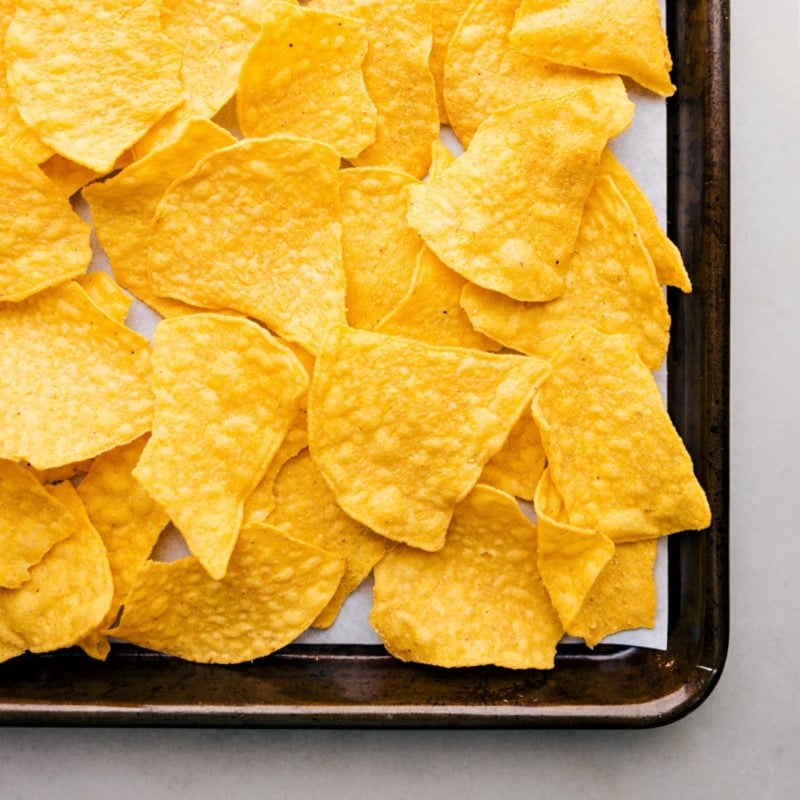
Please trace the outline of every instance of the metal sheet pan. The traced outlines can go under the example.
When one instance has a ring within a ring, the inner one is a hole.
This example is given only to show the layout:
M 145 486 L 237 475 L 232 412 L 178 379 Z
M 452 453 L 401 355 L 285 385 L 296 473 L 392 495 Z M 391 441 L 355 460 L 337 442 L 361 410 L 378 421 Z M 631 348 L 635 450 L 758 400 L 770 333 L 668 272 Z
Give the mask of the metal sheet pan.
M 668 402 L 673 419 L 693 458 L 698 476 L 708 494 L 714 520 L 709 532 L 674 534 L 669 541 L 669 633 L 666 651 L 606 645 L 591 651 L 577 645 L 563 645 L 553 671 L 515 671 L 489 667 L 449 670 L 398 662 L 378 646 L 296 645 L 257 662 L 233 667 L 201 666 L 119 645 L 105 663 L 94 662 L 75 649 L 41 656 L 26 655 L 0 666 L 0 723 L 26 725 L 332 727 L 650 727 L 677 720 L 698 706 L 711 692 L 723 669 L 728 641 L 729 220 L 729 163 L 728 0 L 667 0 L 667 24 L 675 66 L 673 75 L 678 91 L 668 104 L 668 232 L 681 249 L 695 288 L 691 295 L 669 294 L 674 331 L 668 365 Z

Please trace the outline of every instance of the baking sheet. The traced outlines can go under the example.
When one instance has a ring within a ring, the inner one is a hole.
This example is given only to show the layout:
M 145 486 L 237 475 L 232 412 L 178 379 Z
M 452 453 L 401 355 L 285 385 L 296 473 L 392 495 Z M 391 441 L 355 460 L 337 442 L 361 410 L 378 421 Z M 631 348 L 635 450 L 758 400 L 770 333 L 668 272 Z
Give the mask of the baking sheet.
M 675 0 L 668 4 L 668 29 L 673 48 L 678 95 L 669 103 L 666 130 L 667 228 L 683 252 L 696 291 L 691 295 L 669 294 L 674 330 L 666 390 L 671 414 L 694 460 L 698 476 L 708 493 L 714 519 L 709 532 L 669 536 L 667 642 L 665 650 L 607 643 L 590 652 L 580 645 L 564 644 L 552 671 L 516 671 L 490 667 L 448 670 L 398 662 L 376 645 L 308 643 L 293 646 L 268 658 L 235 667 L 211 667 L 182 662 L 119 644 L 104 665 L 73 651 L 19 658 L 0 666 L 0 721 L 7 724 L 274 726 L 505 726 L 652 726 L 678 719 L 702 702 L 716 683 L 726 658 L 728 629 L 727 466 L 728 396 L 728 160 L 727 3 L 722 0 Z

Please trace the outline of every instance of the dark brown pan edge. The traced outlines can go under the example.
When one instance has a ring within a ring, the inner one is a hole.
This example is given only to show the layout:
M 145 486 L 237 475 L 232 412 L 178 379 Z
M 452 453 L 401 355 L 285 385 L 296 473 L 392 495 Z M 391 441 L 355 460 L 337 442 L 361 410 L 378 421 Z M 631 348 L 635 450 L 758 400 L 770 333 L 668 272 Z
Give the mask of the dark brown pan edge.
M 627 647 L 562 647 L 554 671 L 514 671 L 491 667 L 449 670 L 398 662 L 376 646 L 294 646 L 257 662 L 233 667 L 196 665 L 117 644 L 106 664 L 93 661 L 75 649 L 41 656 L 25 655 L 0 666 L 0 725 L 34 725 L 229 727 L 354 727 L 417 728 L 652 727 L 679 720 L 703 702 L 715 687 L 725 663 L 729 634 L 728 561 L 729 307 L 729 25 L 727 0 L 676 0 L 668 2 L 667 23 L 675 64 L 673 78 L 679 90 L 668 104 L 669 179 L 668 230 L 683 252 L 695 288 L 692 294 L 669 293 L 674 338 L 669 360 L 669 402 L 672 416 L 695 462 L 698 477 L 708 492 L 714 520 L 709 531 L 670 536 L 670 615 L 668 648 L 663 652 Z

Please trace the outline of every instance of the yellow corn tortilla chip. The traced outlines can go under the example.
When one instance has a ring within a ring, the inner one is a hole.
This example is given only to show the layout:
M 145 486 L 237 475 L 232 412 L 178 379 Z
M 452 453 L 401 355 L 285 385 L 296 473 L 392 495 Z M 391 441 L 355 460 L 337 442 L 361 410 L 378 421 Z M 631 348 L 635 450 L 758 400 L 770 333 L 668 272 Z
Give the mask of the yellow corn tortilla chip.
M 215 150 L 236 143 L 233 135 L 211 122 L 200 118 L 187 121 L 175 141 L 156 150 L 125 168 L 110 179 L 87 186 L 82 193 L 89 206 L 97 239 L 108 256 L 116 280 L 143 302 L 164 316 L 173 316 L 188 310 L 188 305 L 176 301 L 158 297 L 154 294 L 147 268 L 147 260 L 143 253 L 149 235 L 151 222 L 162 196 L 173 181 L 189 172 L 200 159 Z
M 442 261 L 470 281 L 519 300 L 540 301 L 552 299 L 562 292 L 567 259 L 577 238 L 583 206 L 592 187 L 602 151 L 613 132 L 619 132 L 620 119 L 630 120 L 632 106 L 620 81 L 617 91 L 589 87 L 564 96 L 534 100 L 497 111 L 482 124 L 466 151 L 440 175 L 412 188 L 408 219 Z
M 344 511 L 381 535 L 428 551 L 442 547 L 453 510 L 475 484 L 486 462 L 498 451 L 549 367 L 546 362 L 530 357 L 492 354 L 461 348 L 438 347 L 398 337 L 334 325 L 327 336 L 313 375 L 309 397 L 309 449 Z
M 663 290 L 659 284 L 652 260 L 639 235 L 636 219 L 611 178 L 602 174 L 596 180 L 587 198 L 575 247 L 568 259 L 563 292 L 558 298 L 546 303 L 524 303 L 470 284 L 466 285 L 462 293 L 461 302 L 472 324 L 479 330 L 510 348 L 547 359 L 578 326 L 587 324 L 602 332 L 625 334 L 648 367 L 655 371 L 662 364 L 669 344 L 670 318 Z
M 551 359 L 553 370 L 537 391 L 532 408 L 542 436 L 554 488 L 563 499 L 565 520 L 575 526 L 600 531 L 616 542 L 643 540 L 683 530 L 702 530 L 710 524 L 710 510 L 704 491 L 695 477 L 691 459 L 669 417 L 653 375 L 622 335 L 605 335 L 586 327 L 579 329 Z
M 416 178 L 400 170 L 381 167 L 360 167 L 343 170 L 340 179 L 343 262 L 347 281 L 346 301 L 348 322 L 353 327 L 372 329 L 390 312 L 409 290 L 422 243 L 418 234 L 407 222 L 408 196 L 404 188 L 418 182 Z
M 375 140 L 377 111 L 366 90 L 362 66 L 367 50 L 367 36 L 364 20 L 275 0 L 266 9 L 260 35 L 247 56 L 240 75 L 237 96 L 237 116 L 242 132 L 249 137 L 262 137 L 277 133 L 287 133 L 327 142 L 344 158 L 353 159 Z
M 52 155 L 38 165 L 39 168 L 64 198 L 72 198 L 79 190 L 93 181 L 101 178 L 102 174 L 74 162 L 57 153 Z M 116 163 L 121 166 L 120 161 L 126 161 L 125 155 Z
M 62 504 L 50 496 L 30 471 L 16 462 L 0 459 L 0 548 L 2 552 L 0 563 L 0 587 L 13 589 L 23 585 L 31 578 L 30 568 L 37 564 L 53 545 L 73 534 L 77 526 L 74 518 Z
M 124 324 L 133 302 L 133 298 L 128 295 L 107 273 L 100 271 L 94 271 L 77 277 L 76 282 L 81 286 L 92 301 L 108 316 L 120 325 Z
M 68 201 L 34 165 L 15 165 L 0 155 L 0 288 L 0 302 L 22 300 L 42 290 L 75 277 L 85 271 L 91 260 L 89 227 L 73 210 Z
M 97 457 L 76 490 L 83 503 L 90 520 L 105 544 L 114 585 L 113 598 L 108 612 L 96 631 L 79 643 L 90 656 L 103 660 L 109 652 L 107 628 L 115 621 L 123 601 L 133 583 L 135 573 L 150 555 L 161 532 L 169 521 L 167 514 L 158 506 L 134 478 L 132 472 L 138 461 L 146 442 L 146 437 L 141 437 L 130 444 L 115 448 Z
M 610 148 L 606 148 L 600 161 L 599 174 L 609 174 L 627 202 L 636 218 L 639 233 L 652 258 L 660 284 L 676 287 L 687 293 L 691 292 L 692 286 L 679 249 L 667 236 L 659 221 L 652 205 L 631 174 L 619 160 Z
M 214 152 L 202 159 L 189 174 L 173 182 L 161 201 L 151 230 L 148 263 L 155 292 L 202 308 L 237 310 L 262 322 L 284 338 L 298 343 L 314 354 L 318 349 L 328 325 L 345 321 L 345 276 L 342 264 L 338 185 L 340 158 L 330 146 L 307 139 L 278 135 L 260 139 L 249 139 Z
M 430 68 L 434 78 L 440 122 L 447 125 L 448 119 L 443 94 L 445 62 L 450 42 L 462 16 L 471 4 L 473 0 L 431 0 L 432 22 L 432 44 L 430 58 Z
M 510 46 L 509 36 L 520 0 L 479 0 L 469 5 L 449 43 L 444 68 L 444 85 L 443 94 L 449 122 L 459 140 L 466 146 L 483 120 L 496 110 L 536 97 L 558 95 L 587 85 L 619 81 L 619 77 L 602 75 L 584 70 L 560 65 L 530 56 L 518 49 Z
M 69 463 L 55 467 L 43 469 L 36 469 L 28 463 L 25 463 L 26 468 L 35 476 L 40 483 L 44 485 L 52 483 L 57 483 L 84 475 L 87 473 L 93 462 L 93 458 L 83 460 Z
M 327 628 L 334 622 L 344 601 L 367 578 L 375 564 L 382 558 L 393 544 L 345 514 L 337 503 L 334 496 L 306 449 L 286 463 L 278 475 L 274 485 L 275 509 L 266 520 L 268 524 L 297 540 L 306 542 L 345 559 L 346 569 L 336 592 L 326 607 L 314 621 L 313 627 Z
M 502 447 L 486 464 L 478 481 L 502 490 L 520 499 L 532 501 L 539 480 L 545 468 L 546 457 L 538 427 L 533 419 L 530 408 L 526 408 L 510 432 Z
M 180 74 L 184 95 L 182 114 L 186 117 L 212 118 L 235 94 L 240 70 L 247 55 L 259 35 L 264 10 L 268 3 L 263 0 L 168 0 L 162 0 L 161 19 L 165 36 L 177 44 L 181 52 L 181 67 Z
M 432 40 L 432 20 L 429 0 L 313 0 L 308 6 L 364 20 L 369 44 L 363 67 L 366 89 L 377 109 L 375 141 L 351 161 L 358 166 L 394 166 L 422 179 L 429 168 L 431 142 L 439 136 L 439 122 L 434 81 L 429 62 Z
M 512 44 L 528 53 L 559 63 L 608 73 L 628 76 L 645 88 L 664 96 L 671 96 L 676 90 L 669 77 L 672 64 L 658 0 L 522 0 L 510 38 Z
M 462 276 L 446 267 L 430 248 L 423 246 L 418 255 L 411 287 L 390 313 L 384 317 L 376 327 L 377 331 L 391 335 L 408 337 L 435 345 L 464 347 L 490 351 L 501 349 L 499 344 L 475 329 L 460 304 L 461 294 L 466 281 Z
M 550 479 L 549 471 L 545 470 L 537 486 L 535 496 L 535 509 L 539 533 L 537 563 L 541 577 L 564 628 L 568 627 L 582 607 L 598 576 L 614 555 L 615 545 L 609 537 L 600 532 L 571 526 L 563 520 L 563 503 Z
M 0 47 L 0 151 L 8 155 L 13 161 L 31 164 L 40 163 L 52 155 L 52 149 L 45 145 L 22 120 L 9 92 L 6 76 L 6 58 Z M 18 5 L 15 0 L 1 0 L 0 5 L 0 42 L 5 42 L 6 33 Z
M 431 149 L 431 164 L 429 172 L 429 177 L 434 177 L 440 175 L 446 168 L 452 164 L 457 155 L 440 139 L 436 139 L 432 144 Z
M 32 568 L 30 579 L 18 589 L 0 589 L 0 659 L 4 660 L 27 651 L 40 653 L 73 646 L 101 622 L 111 603 L 113 588 L 111 574 L 103 542 L 92 526 L 72 485 L 66 481 L 47 489 L 53 499 L 73 516 L 74 533 L 52 546 L 39 563 Z
M 344 571 L 344 560 L 306 543 L 291 539 L 271 527 L 254 525 L 243 529 L 231 558 L 227 575 L 221 580 L 212 580 L 195 557 L 189 557 L 170 563 L 147 561 L 139 571 L 134 585 L 126 600 L 120 624 L 114 631 L 116 636 L 141 646 L 200 663 L 238 663 L 265 656 L 287 645 L 308 628 L 333 595 Z
M 163 320 L 155 330 L 153 354 L 153 387 L 155 402 L 152 433 L 132 474 L 162 507 L 183 536 L 190 550 L 213 578 L 223 578 L 241 526 L 244 502 L 261 479 L 297 413 L 300 397 L 309 384 L 307 374 L 290 350 L 251 320 L 216 314 L 194 314 Z
M 85 0 L 78 4 L 64 0 L 43 3 L 22 0 L 9 26 L 6 39 L 7 77 L 10 91 L 21 116 L 45 144 L 71 160 L 102 174 L 110 170 L 119 156 L 165 114 L 181 102 L 182 88 L 179 78 L 180 52 L 161 32 L 159 0 Z
M 490 664 L 517 669 L 547 669 L 553 667 L 556 646 L 564 632 L 539 575 L 536 564 L 537 540 L 536 526 L 526 518 L 512 496 L 479 484 L 456 509 L 444 547 L 436 553 L 426 553 L 402 545 L 391 551 L 375 568 L 374 605 L 369 619 L 390 653 L 398 658 L 446 667 L 460 667 Z
M 263 523 L 274 509 L 276 504 L 274 489 L 275 481 L 284 465 L 308 446 L 307 412 L 302 407 L 298 412 L 282 443 L 273 457 L 266 472 L 256 487 L 245 502 L 242 525 L 245 526 L 252 523 Z
M 71 281 L 17 303 L 0 303 L 0 457 L 26 460 L 39 470 L 80 461 L 137 438 L 150 429 L 153 402 L 150 387 L 150 345 L 144 337 L 110 319 L 89 298 L 80 286 Z
M 652 539 L 637 542 L 618 544 L 611 559 L 599 574 L 581 608 L 567 628 L 567 634 L 584 639 L 588 647 L 593 648 L 604 638 L 620 631 L 641 628 L 654 628 L 657 596 L 654 575 L 654 568 L 657 552 L 657 541 Z

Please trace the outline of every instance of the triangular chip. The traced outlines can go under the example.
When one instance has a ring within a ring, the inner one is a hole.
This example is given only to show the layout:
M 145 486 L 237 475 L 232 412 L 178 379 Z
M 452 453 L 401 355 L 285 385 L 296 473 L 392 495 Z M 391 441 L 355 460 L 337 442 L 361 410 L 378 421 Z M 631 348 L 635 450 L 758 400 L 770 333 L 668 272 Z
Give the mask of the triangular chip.
M 462 295 L 462 304 L 475 327 L 510 348 L 547 359 L 578 326 L 587 324 L 602 332 L 625 334 L 649 368 L 656 371 L 662 363 L 669 343 L 670 317 L 663 291 L 658 282 L 652 260 L 639 235 L 636 219 L 609 175 L 602 175 L 597 178 L 587 199 L 574 249 L 568 260 L 563 293 L 557 298 L 547 303 L 524 303 L 470 284 L 466 286 Z
M 50 496 L 31 472 L 16 462 L 0 459 L 0 573 L 0 588 L 18 588 L 31 578 L 30 569 L 37 564 L 53 545 L 71 535 L 77 527 L 74 517 L 60 502 Z
M 48 3 L 21 2 L 7 31 L 6 46 L 8 85 L 22 118 L 44 142 L 60 154 L 101 174 L 110 170 L 119 156 L 165 114 L 181 102 L 180 51 L 161 31 L 159 0 L 84 0 L 77 4 L 69 0 L 54 0 Z
M 598 576 L 615 553 L 615 545 L 609 537 L 597 531 L 578 528 L 563 521 L 563 504 L 549 477 L 549 472 L 545 471 L 536 489 L 535 506 L 539 537 L 538 558 L 537 563 L 542 579 L 563 626 L 567 628 L 581 608 Z
M 456 509 L 444 547 L 436 553 L 426 553 L 402 545 L 394 549 L 375 567 L 374 606 L 369 619 L 390 653 L 398 658 L 446 667 L 462 667 L 489 664 L 518 669 L 547 669 L 553 666 L 556 646 L 564 632 L 539 575 L 536 563 L 537 527 L 525 517 L 512 496 L 479 484 Z
M 672 64 L 658 0 L 522 0 L 510 38 L 513 45 L 528 53 L 554 62 L 608 73 L 625 75 L 657 94 L 671 96 L 675 90 L 669 75 Z
M 143 242 L 147 242 L 151 222 L 162 196 L 171 183 L 188 172 L 200 158 L 217 149 L 233 144 L 235 140 L 231 134 L 209 121 L 197 119 L 187 122 L 173 143 L 156 150 L 125 168 L 108 180 L 87 186 L 83 191 L 83 196 L 89 205 L 96 235 L 101 245 L 107 254 L 116 279 L 139 299 L 166 317 L 188 309 L 185 305 L 176 301 L 154 296 L 147 267 L 147 260 L 143 255 Z
M 463 145 L 468 145 L 481 122 L 492 113 L 504 107 L 537 97 L 561 94 L 598 82 L 612 83 L 620 79 L 615 76 L 605 76 L 585 70 L 560 65 L 530 56 L 518 49 L 510 46 L 509 33 L 513 25 L 519 0 L 479 0 L 470 4 L 449 43 L 444 68 L 444 99 L 450 124 Z
M 231 558 L 227 575 L 221 580 L 212 580 L 195 557 L 188 557 L 169 563 L 149 561 L 140 569 L 135 584 L 127 598 L 120 624 L 114 631 L 114 635 L 141 646 L 200 663 L 239 663 L 265 656 L 288 644 L 308 628 L 333 595 L 344 571 L 344 560 L 306 543 L 291 539 L 269 526 L 251 526 L 243 529 Z
M 466 151 L 443 174 L 412 188 L 408 219 L 447 266 L 479 285 L 520 300 L 535 301 L 549 300 L 562 293 L 567 260 L 578 234 L 583 207 L 593 183 L 603 148 L 609 139 L 630 122 L 633 108 L 620 81 L 616 89 L 586 88 L 567 95 L 529 101 L 497 111 L 482 124 Z
M 237 538 L 245 501 L 263 475 L 290 426 L 308 382 L 307 374 L 290 350 L 254 322 L 242 318 L 213 314 L 195 314 L 166 319 L 156 327 L 153 355 L 153 389 L 155 396 L 153 430 L 133 474 L 152 498 L 162 506 L 185 539 L 190 550 L 214 579 L 223 577 Z
M 453 510 L 475 484 L 486 462 L 499 450 L 547 370 L 547 362 L 531 357 L 493 354 L 459 348 L 436 347 L 407 339 L 335 326 L 329 333 L 315 369 L 309 397 L 309 448 L 344 511 L 380 534 L 428 551 L 441 548 Z
M 0 155 L 0 302 L 21 300 L 42 290 L 77 276 L 86 270 L 92 258 L 88 225 L 77 216 L 66 199 L 35 165 L 15 165 Z
M 132 584 L 136 571 L 150 555 L 161 532 L 169 521 L 167 514 L 158 506 L 134 478 L 132 472 L 146 443 L 146 438 L 142 437 L 129 444 L 115 448 L 97 457 L 76 490 L 84 505 L 89 518 L 105 544 L 114 583 L 114 596 L 108 613 L 96 631 L 80 643 L 81 647 L 95 658 L 103 659 L 108 655 L 107 629 L 115 620 L 124 599 Z
M 636 182 L 632 175 L 618 159 L 610 148 L 606 148 L 601 159 L 599 173 L 610 175 L 631 209 L 637 221 L 639 233 L 653 260 L 659 282 L 664 285 L 676 287 L 687 293 L 691 292 L 692 286 L 679 249 L 667 236 L 650 201 Z
M 260 139 L 249 139 L 217 151 L 202 159 L 188 175 L 173 182 L 161 201 L 150 236 L 149 266 L 155 292 L 201 308 L 237 310 L 262 322 L 284 338 L 298 343 L 315 353 L 329 324 L 345 321 L 345 276 L 342 262 L 339 211 L 339 156 L 330 146 L 308 139 L 278 135 Z
M 78 284 L 71 281 L 17 303 L 0 303 L 0 457 L 25 460 L 41 470 L 90 458 L 115 446 L 131 441 L 149 430 L 153 411 L 150 387 L 150 345 L 144 337 L 115 322 L 100 310 Z
M 364 20 L 276 0 L 266 8 L 260 35 L 246 57 L 240 76 L 237 97 L 237 116 L 242 132 L 249 137 L 261 137 L 276 133 L 293 134 L 326 142 L 344 158 L 353 159 L 375 140 L 377 112 L 366 90 L 362 66 L 367 50 L 367 36 Z
M 553 484 L 564 503 L 565 518 L 571 525 L 601 531 L 615 542 L 637 541 L 685 530 L 702 530 L 710 524 L 710 511 L 706 495 L 695 477 L 691 459 L 669 417 L 654 377 L 622 335 L 604 335 L 590 328 L 580 328 L 552 358 L 553 371 L 537 390 L 532 409 L 541 432 Z
M 394 166 L 422 179 L 429 170 L 431 142 L 439 135 L 439 122 L 434 81 L 429 62 L 432 40 L 432 26 L 431 9 L 428 0 L 313 0 L 308 6 L 364 20 L 369 44 L 363 67 L 366 88 L 377 109 L 376 140 L 351 161 L 357 166 Z
M 104 545 L 100 537 L 89 521 L 81 502 L 70 483 L 65 482 L 48 488 L 52 497 L 72 515 L 75 526 L 74 533 L 53 546 L 39 563 L 31 569 L 31 578 L 18 589 L 0 589 L 0 659 L 4 660 L 27 651 L 39 653 L 73 646 L 100 624 L 108 610 L 112 599 L 113 583 Z
M 654 566 L 657 554 L 657 540 L 647 540 L 616 545 L 614 555 L 599 574 L 581 608 L 566 630 L 569 635 L 583 638 L 588 647 L 593 648 L 604 638 L 620 631 L 642 628 L 654 628 L 657 596 L 654 575 Z
M 337 503 L 333 494 L 306 450 L 287 462 L 279 473 L 274 486 L 276 507 L 266 520 L 268 524 L 297 540 L 306 542 L 342 557 L 346 562 L 345 573 L 333 598 L 313 624 L 318 628 L 325 628 L 333 624 L 344 601 L 368 576 L 374 566 L 393 544 L 345 514 Z

